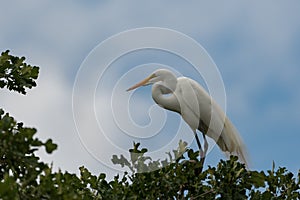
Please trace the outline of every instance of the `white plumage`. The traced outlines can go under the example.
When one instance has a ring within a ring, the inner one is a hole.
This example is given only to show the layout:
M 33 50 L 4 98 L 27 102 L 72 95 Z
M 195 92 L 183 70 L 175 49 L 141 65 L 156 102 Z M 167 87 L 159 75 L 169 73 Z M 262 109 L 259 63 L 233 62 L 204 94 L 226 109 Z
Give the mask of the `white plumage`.
M 127 91 L 132 90 L 138 87 L 145 85 L 153 84 L 152 91 L 152 97 L 157 104 L 166 109 L 179 113 L 187 124 L 188 124 L 195 134 L 201 155 L 201 157 L 205 157 L 208 146 L 205 136 L 212 138 L 215 141 L 222 151 L 237 155 L 241 161 L 247 164 L 247 158 L 244 144 L 237 130 L 218 105 L 210 96 L 202 86 L 192 79 L 185 77 L 181 77 L 177 78 L 171 71 L 164 69 L 159 69 L 154 72 L 148 77 L 139 83 L 131 87 Z M 203 133 L 204 142 L 204 151 L 203 151 L 196 132 L 197 129 Z

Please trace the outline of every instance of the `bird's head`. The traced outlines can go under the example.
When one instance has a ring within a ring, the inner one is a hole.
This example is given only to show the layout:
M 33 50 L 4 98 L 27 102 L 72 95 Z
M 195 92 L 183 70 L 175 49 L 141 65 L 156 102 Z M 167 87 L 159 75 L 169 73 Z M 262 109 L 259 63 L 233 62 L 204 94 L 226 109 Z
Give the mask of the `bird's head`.
M 126 90 L 127 91 L 133 90 L 141 86 L 144 86 L 152 84 L 159 82 L 163 82 L 160 84 L 168 88 L 173 89 L 172 85 L 170 88 L 170 84 L 167 83 L 175 81 L 175 86 L 176 84 L 176 77 L 171 71 L 164 69 L 160 69 L 155 71 L 152 74 L 143 80 Z

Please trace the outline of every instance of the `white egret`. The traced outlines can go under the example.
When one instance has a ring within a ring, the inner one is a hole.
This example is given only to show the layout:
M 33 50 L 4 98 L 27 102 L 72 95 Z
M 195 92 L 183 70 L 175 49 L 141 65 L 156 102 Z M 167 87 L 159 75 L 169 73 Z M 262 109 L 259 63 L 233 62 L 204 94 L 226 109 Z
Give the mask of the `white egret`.
M 237 155 L 241 161 L 247 164 L 245 148 L 241 138 L 234 126 L 221 109 L 200 84 L 190 78 L 182 77 L 177 78 L 171 71 L 164 69 L 158 69 L 151 74 L 150 76 L 126 90 L 129 91 L 145 85 L 153 84 L 152 89 L 152 98 L 158 105 L 166 109 L 179 113 L 195 134 L 196 141 L 199 147 L 200 155 L 203 162 L 207 152 L 208 147 L 208 143 L 206 139 L 206 135 L 214 140 L 222 151 Z M 196 132 L 197 129 L 202 132 L 204 143 L 204 151 L 202 147 Z

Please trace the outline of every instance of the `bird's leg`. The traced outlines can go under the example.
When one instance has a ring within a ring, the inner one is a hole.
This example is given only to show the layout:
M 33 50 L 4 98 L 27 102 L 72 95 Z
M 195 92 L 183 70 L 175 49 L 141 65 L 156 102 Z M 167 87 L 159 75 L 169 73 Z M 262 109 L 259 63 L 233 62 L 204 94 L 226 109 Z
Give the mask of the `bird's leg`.
M 196 168 L 195 170 L 195 174 L 197 175 L 201 173 L 202 172 L 205 159 L 206 152 L 203 152 L 203 149 L 202 149 L 200 141 L 196 132 L 195 130 L 194 133 L 198 147 L 199 147 L 200 160 L 200 164 L 199 168 Z
M 203 133 L 202 133 L 204 141 L 204 156 L 205 158 L 208 148 L 208 143 L 206 137 L 207 136 Z
M 194 133 L 198 147 L 199 147 L 199 151 L 200 157 L 201 159 L 205 157 L 205 155 L 202 148 L 200 141 L 196 132 L 195 130 Z

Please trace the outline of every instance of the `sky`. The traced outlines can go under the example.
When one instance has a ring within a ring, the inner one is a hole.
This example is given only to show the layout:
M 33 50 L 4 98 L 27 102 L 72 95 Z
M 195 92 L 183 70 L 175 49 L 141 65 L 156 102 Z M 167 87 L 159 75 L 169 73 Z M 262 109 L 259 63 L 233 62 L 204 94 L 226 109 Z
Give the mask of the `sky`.
M 173 70 L 176 74 L 191 77 L 213 92 L 217 91 L 216 97 L 223 97 L 223 86 L 227 98 L 217 98 L 226 110 L 227 114 L 241 134 L 247 147 L 251 163 L 251 169 L 258 170 L 270 169 L 274 160 L 276 166 L 283 166 L 294 172 L 300 168 L 299 151 L 300 93 L 298 88 L 300 69 L 300 28 L 299 13 L 300 3 L 296 1 L 254 1 L 247 3 L 238 1 L 214 2 L 192 1 L 186 2 L 172 1 L 63 1 L 59 2 L 28 0 L 29 1 L 3 1 L 0 10 L 0 51 L 9 49 L 13 55 L 26 57 L 26 62 L 30 64 L 40 66 L 40 74 L 37 87 L 29 91 L 26 96 L 4 90 L 0 90 L 0 105 L 19 121 L 23 121 L 27 126 L 38 128 L 37 136 L 43 140 L 51 137 L 58 145 L 58 150 L 50 155 L 38 152 L 42 159 L 60 169 L 78 173 L 78 167 L 85 166 L 95 174 L 103 172 L 113 175 L 117 173 L 109 161 L 113 154 L 125 154 L 134 141 L 141 142 L 143 147 L 150 148 L 150 155 L 164 157 L 167 148 L 175 148 L 180 138 L 192 142 L 192 133 L 177 114 L 167 112 L 155 105 L 151 97 L 151 87 L 145 87 L 128 94 L 125 90 L 158 68 L 167 68 Z M 212 166 L 225 157 L 215 145 L 208 155 L 206 163 Z M 211 76 L 197 73 L 192 63 L 182 55 L 201 60 L 196 67 L 210 67 Z M 144 27 L 153 27 L 162 34 L 156 34 L 151 32 L 137 33 L 136 30 L 149 30 Z M 189 42 L 200 44 L 200 49 L 193 51 Z M 182 51 L 180 55 L 176 54 L 177 47 Z M 197 149 L 193 141 L 191 148 Z M 145 48 L 150 45 L 158 48 Z M 218 87 L 219 80 L 222 87 Z M 166 32 L 165 38 L 161 36 Z

